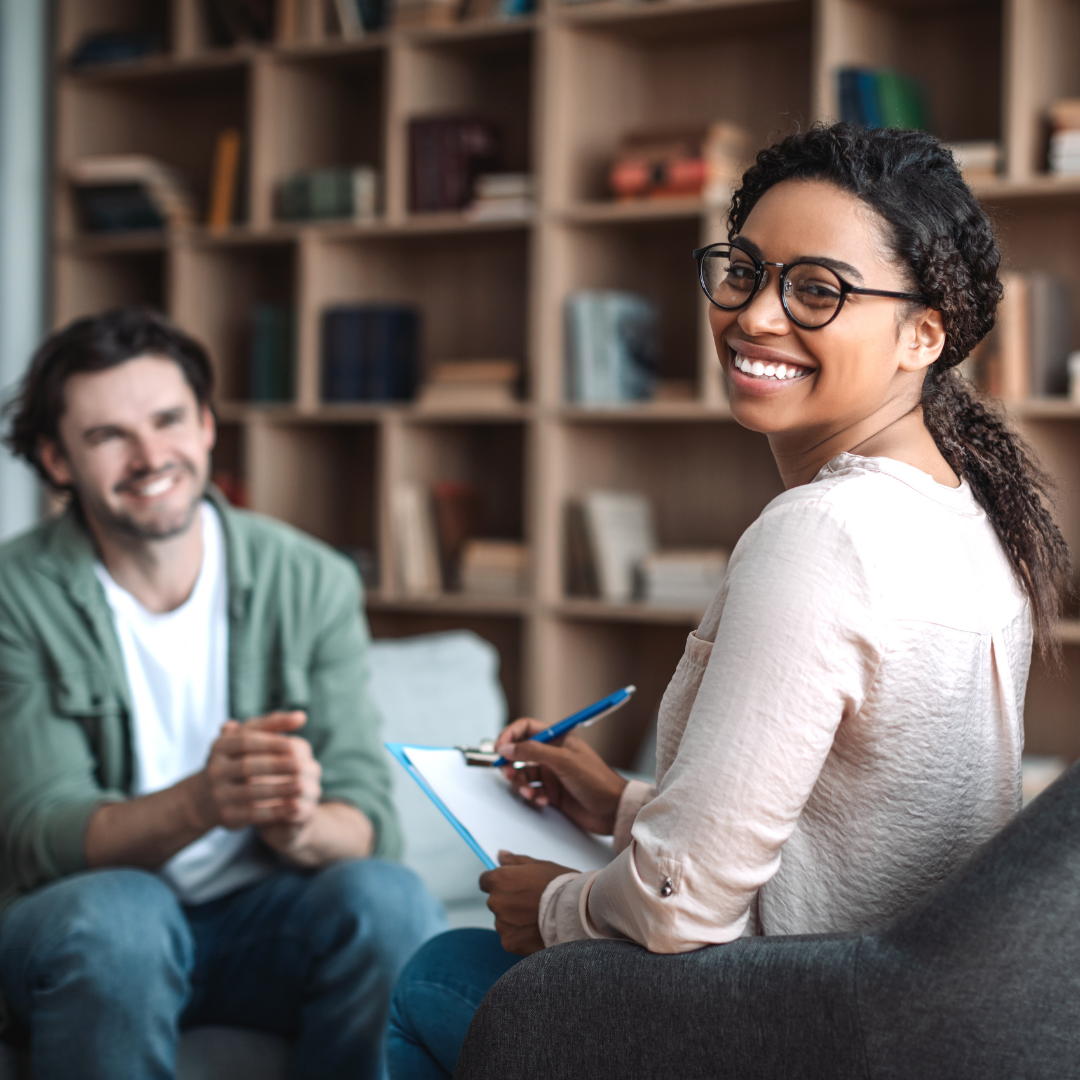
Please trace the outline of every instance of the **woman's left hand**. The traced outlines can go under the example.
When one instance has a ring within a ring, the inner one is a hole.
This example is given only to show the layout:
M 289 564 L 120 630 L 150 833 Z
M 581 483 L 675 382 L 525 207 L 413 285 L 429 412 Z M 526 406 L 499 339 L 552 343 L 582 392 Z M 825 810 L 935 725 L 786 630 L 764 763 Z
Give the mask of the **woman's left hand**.
M 551 862 L 539 861 L 529 857 L 500 852 L 500 867 L 482 874 L 479 882 L 481 890 L 489 894 L 487 905 L 496 917 L 495 926 L 505 950 L 525 957 L 545 948 L 539 926 L 539 908 L 541 896 L 549 883 L 558 876 L 576 871 Z

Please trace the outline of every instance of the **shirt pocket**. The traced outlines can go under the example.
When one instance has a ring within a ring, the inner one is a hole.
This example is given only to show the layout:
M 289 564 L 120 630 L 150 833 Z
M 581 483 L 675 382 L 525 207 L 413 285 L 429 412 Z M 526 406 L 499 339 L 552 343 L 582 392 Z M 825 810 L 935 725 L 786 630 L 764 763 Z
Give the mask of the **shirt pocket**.
M 53 679 L 51 685 L 53 705 L 56 715 L 81 727 L 94 763 L 95 776 L 101 787 L 130 790 L 133 773 L 133 755 L 122 703 L 107 671 L 102 668 L 65 669 Z
M 713 643 L 698 637 L 696 632 L 690 632 L 683 655 L 662 699 L 657 719 L 657 783 L 658 787 L 676 755 L 686 724 L 698 692 L 713 649 Z
M 52 681 L 52 692 L 54 708 L 59 715 L 73 719 L 103 716 L 116 711 L 115 698 L 106 672 L 98 668 L 64 670 Z

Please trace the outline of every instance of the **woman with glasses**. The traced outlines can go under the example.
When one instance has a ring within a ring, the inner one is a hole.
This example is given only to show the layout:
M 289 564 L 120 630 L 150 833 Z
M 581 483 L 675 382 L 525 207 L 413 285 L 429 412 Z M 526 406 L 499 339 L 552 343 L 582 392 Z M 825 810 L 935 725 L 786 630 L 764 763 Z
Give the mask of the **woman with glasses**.
M 1033 636 L 1053 655 L 1053 625 L 1069 570 L 1066 544 L 1046 508 L 1047 481 L 995 407 L 979 398 L 955 369 L 992 327 L 1001 292 L 998 249 L 990 223 L 944 147 L 926 133 L 835 125 L 790 136 L 759 154 L 733 198 L 728 240 L 694 252 L 735 421 L 767 436 L 786 489 L 739 539 L 723 585 L 688 644 L 660 707 L 656 786 L 624 781 L 578 738 L 544 746 L 527 740 L 542 725 L 519 719 L 499 739 L 506 758 L 540 763 L 515 775 L 524 797 L 557 807 L 591 831 L 613 834 L 618 855 L 606 869 L 591 874 L 511 855 L 481 879 L 499 932 L 462 931 L 434 939 L 409 963 L 395 994 L 390 1030 L 393 1076 L 450 1076 L 473 1008 L 518 955 L 582 938 L 626 938 L 656 953 L 681 953 L 745 936 L 859 932 L 900 913 L 1002 827 L 1019 808 L 1023 704 Z

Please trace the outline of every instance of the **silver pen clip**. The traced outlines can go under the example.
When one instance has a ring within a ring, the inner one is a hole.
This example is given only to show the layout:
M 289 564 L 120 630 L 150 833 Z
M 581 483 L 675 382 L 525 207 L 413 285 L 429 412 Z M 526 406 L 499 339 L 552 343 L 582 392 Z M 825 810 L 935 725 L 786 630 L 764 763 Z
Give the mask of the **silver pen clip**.
M 480 740 L 479 745 L 474 747 L 464 746 L 456 747 L 463 755 L 468 766 L 491 767 L 502 755 L 495 748 L 495 743 L 493 739 Z M 513 762 L 511 767 L 518 769 L 535 766 L 537 762 Z

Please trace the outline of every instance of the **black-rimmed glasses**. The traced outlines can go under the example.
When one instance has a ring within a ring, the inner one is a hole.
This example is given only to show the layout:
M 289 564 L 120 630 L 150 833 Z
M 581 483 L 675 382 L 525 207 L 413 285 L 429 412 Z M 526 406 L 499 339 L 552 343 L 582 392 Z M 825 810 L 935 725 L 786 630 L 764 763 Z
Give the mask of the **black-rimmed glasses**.
M 712 303 L 723 310 L 732 311 L 746 307 L 767 281 L 767 267 L 780 269 L 778 284 L 783 308 L 790 319 L 802 329 L 815 329 L 825 327 L 838 316 L 848 294 L 879 296 L 925 303 L 925 298 L 917 293 L 886 291 L 854 286 L 825 264 L 810 258 L 787 264 L 763 261 L 736 244 L 718 243 L 694 251 L 701 286 Z

